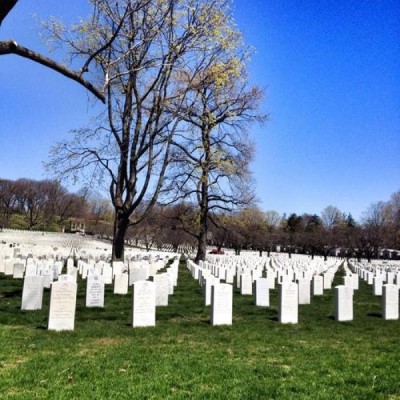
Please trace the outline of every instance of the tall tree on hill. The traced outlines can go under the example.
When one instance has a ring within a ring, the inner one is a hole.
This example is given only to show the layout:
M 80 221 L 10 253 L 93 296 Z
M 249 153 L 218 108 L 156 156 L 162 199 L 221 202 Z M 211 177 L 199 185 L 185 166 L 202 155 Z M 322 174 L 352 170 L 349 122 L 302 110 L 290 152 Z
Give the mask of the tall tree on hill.
M 76 177 L 83 169 L 109 183 L 108 188 L 115 212 L 113 242 L 113 260 L 121 260 L 124 256 L 124 238 L 129 225 L 141 223 L 154 205 L 160 192 L 170 157 L 172 138 L 177 128 L 178 118 L 183 115 L 182 107 L 194 83 L 201 81 L 200 73 L 207 61 L 200 59 L 207 49 L 225 40 L 223 17 L 229 2 L 225 0 L 126 0 L 118 2 L 107 0 L 92 0 L 95 10 L 91 19 L 75 25 L 72 31 L 59 30 L 59 23 L 50 26 L 53 37 L 72 48 L 71 56 L 92 60 L 95 64 L 98 80 L 105 82 L 107 111 L 98 117 L 94 127 L 77 130 L 75 136 L 71 141 L 61 143 L 54 148 L 50 164 L 60 174 Z M 179 78 L 180 71 L 188 71 L 190 64 L 198 67 L 191 71 L 186 82 Z

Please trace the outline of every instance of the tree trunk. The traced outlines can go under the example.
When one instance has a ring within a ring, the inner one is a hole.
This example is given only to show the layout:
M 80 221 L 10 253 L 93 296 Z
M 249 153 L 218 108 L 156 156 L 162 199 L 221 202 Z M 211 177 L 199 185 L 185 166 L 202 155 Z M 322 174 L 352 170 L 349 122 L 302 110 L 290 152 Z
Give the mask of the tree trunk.
M 195 263 L 198 264 L 200 260 L 201 261 L 205 261 L 206 255 L 207 236 L 207 232 L 206 228 L 202 227 L 200 229 L 200 234 L 198 238 L 197 255 L 196 253 Z
M 200 207 L 200 227 L 199 234 L 197 238 L 198 242 L 197 251 L 195 262 L 197 265 L 199 261 L 205 261 L 206 257 L 207 249 L 207 235 L 208 229 L 207 222 L 208 212 L 206 198 L 207 200 L 207 194 L 203 192 L 203 200 Z
M 198 246 L 195 261 L 197 264 L 200 260 L 205 261 L 207 249 L 208 218 L 208 165 L 206 165 L 203 170 L 202 177 L 201 190 L 200 213 L 200 225 L 198 239 Z M 208 154 L 209 150 L 208 139 L 209 141 L 208 133 L 205 136 L 206 143 L 205 147 L 206 151 L 206 154 Z M 205 155 L 208 160 L 209 155 Z
M 125 236 L 129 223 L 129 216 L 121 211 L 117 211 L 114 218 L 113 242 L 112 253 L 112 261 L 124 261 L 124 246 Z

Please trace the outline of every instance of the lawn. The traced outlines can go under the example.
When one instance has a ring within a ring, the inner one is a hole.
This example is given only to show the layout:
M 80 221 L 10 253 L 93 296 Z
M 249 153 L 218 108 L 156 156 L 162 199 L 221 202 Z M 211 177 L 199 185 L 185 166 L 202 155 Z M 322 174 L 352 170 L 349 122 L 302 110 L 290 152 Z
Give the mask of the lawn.
M 299 306 L 299 323 L 295 325 L 282 325 L 277 322 L 277 291 L 271 291 L 271 308 L 254 307 L 251 296 L 241 296 L 234 287 L 233 326 L 210 326 L 210 307 L 203 306 L 201 289 L 182 264 L 177 287 L 168 307 L 157 307 L 157 326 L 153 328 L 133 328 L 129 325 L 131 296 L 115 296 L 107 286 L 104 309 L 85 309 L 85 281 L 79 281 L 75 328 L 73 332 L 58 332 L 47 331 L 49 292 L 45 291 L 43 311 L 20 311 L 22 287 L 22 281 L 0 275 L 0 398 L 5 399 L 23 399 L 40 398 L 65 399 L 400 399 L 400 321 L 385 321 L 381 319 L 380 298 L 372 295 L 372 288 L 360 280 L 360 288 L 354 295 L 354 322 L 340 323 L 334 320 L 333 290 L 325 291 L 324 297 L 312 297 L 312 305 Z M 342 283 L 341 275 L 337 274 L 335 284 Z

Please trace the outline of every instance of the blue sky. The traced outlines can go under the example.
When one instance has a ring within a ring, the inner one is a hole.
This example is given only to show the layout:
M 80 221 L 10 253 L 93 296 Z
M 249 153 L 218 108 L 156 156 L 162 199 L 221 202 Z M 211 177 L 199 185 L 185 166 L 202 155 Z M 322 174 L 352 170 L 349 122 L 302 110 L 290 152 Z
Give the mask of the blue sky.
M 400 186 L 400 2 L 396 0 L 367 1 L 319 0 L 235 0 L 234 4 L 237 23 L 247 43 L 257 48 L 250 66 L 251 82 L 267 90 L 262 109 L 271 116 L 263 127 L 255 126 L 250 130 L 257 150 L 253 167 L 261 209 L 274 209 L 282 213 L 319 213 L 328 205 L 332 204 L 358 218 L 372 202 L 387 200 Z M 95 102 L 82 87 L 52 71 L 16 56 L 1 56 L 0 61 L 0 177 L 11 179 L 25 178 L 40 179 L 45 177 L 42 166 L 52 144 L 68 136 L 68 131 L 85 125 L 94 112 Z M 14 39 L 23 45 L 42 52 L 46 50 L 40 39 L 33 13 L 43 18 L 53 15 L 70 20 L 88 14 L 83 1 L 53 2 L 42 0 L 21 0 L 0 28 L 0 40 Z

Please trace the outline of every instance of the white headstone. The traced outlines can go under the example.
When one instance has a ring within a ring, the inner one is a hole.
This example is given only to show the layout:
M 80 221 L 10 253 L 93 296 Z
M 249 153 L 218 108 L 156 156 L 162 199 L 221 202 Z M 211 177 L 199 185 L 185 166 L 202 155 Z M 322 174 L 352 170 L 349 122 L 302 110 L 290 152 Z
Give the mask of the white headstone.
M 394 273 L 389 271 L 389 272 L 386 273 L 386 277 L 385 282 L 387 284 L 393 284 L 394 282 L 394 277 L 395 279 Z
M 69 257 L 66 262 L 67 268 L 67 269 L 74 266 L 74 259 L 70 257 Z
M 174 291 L 175 275 L 174 271 L 170 268 L 167 268 L 168 282 L 168 293 L 169 295 L 173 295 Z
M 76 278 L 74 276 L 67 274 L 63 274 L 58 276 L 58 281 L 61 282 L 69 282 L 76 283 Z
M 119 273 L 114 275 L 114 294 L 120 294 L 124 295 L 128 293 L 128 284 L 129 278 L 127 273 Z
M 243 295 L 252 295 L 252 284 L 253 280 L 252 279 L 252 275 L 249 273 L 242 273 L 240 276 L 240 293 Z
M 359 288 L 359 278 L 358 274 L 354 273 L 356 274 L 352 274 L 352 280 L 353 278 L 352 286 L 354 290 L 358 290 Z
M 113 275 L 112 274 L 112 267 L 108 264 L 107 264 L 103 266 L 102 272 L 102 276 L 105 284 L 112 284 Z
M 44 278 L 44 288 L 50 288 L 51 284 L 53 281 L 53 271 L 49 269 L 44 269 L 40 271 L 40 276 L 41 274 Z
M 225 274 L 225 282 L 231 284 L 235 283 L 234 282 L 235 272 L 233 269 L 226 269 Z
M 380 276 L 375 276 L 373 279 L 373 294 L 377 296 L 381 296 L 382 295 L 383 277 L 379 275 Z
M 395 320 L 399 319 L 399 289 L 397 285 L 391 284 L 383 285 L 382 302 L 382 313 L 383 319 L 388 320 Z
M 335 319 L 339 321 L 353 321 L 353 288 L 348 286 L 340 285 L 335 287 Z
M 205 307 L 211 305 L 212 289 L 213 285 L 220 284 L 220 279 L 213 276 L 212 274 L 203 276 L 202 288 L 204 303 Z
M 74 330 L 76 304 L 77 284 L 70 282 L 54 282 L 51 286 L 51 291 L 49 317 L 48 329 L 57 331 L 70 330 Z
M 129 269 L 129 284 L 130 286 L 134 283 L 138 281 L 143 281 L 147 280 L 148 270 L 147 268 L 136 267 L 132 267 L 130 268 Z
M 350 287 L 354 289 L 353 283 L 354 283 L 353 275 L 351 274 L 350 274 L 343 277 L 343 285 L 347 287 Z
M 67 266 L 67 274 L 73 277 L 76 283 L 78 274 L 78 270 L 77 268 L 73 266 L 69 266 L 68 268 Z
M 25 276 L 33 276 L 37 275 L 37 268 L 36 264 L 30 263 L 32 264 L 27 264 L 26 268 L 25 269 Z
M 86 294 L 86 307 L 97 307 L 104 308 L 104 281 L 101 275 L 88 275 L 87 279 Z
M 278 318 L 280 323 L 287 323 L 298 324 L 298 287 L 297 283 L 289 282 L 285 282 L 280 285 L 279 290 Z
M 42 310 L 43 288 L 43 277 L 38 275 L 32 275 L 30 276 L 25 276 L 24 280 L 22 296 L 21 310 Z
M 167 273 L 164 273 L 160 274 L 156 274 L 154 277 L 153 282 L 155 283 L 156 293 L 156 306 L 168 306 L 169 281 Z
M 298 281 L 299 302 L 299 304 L 304 305 L 310 304 L 311 302 L 311 297 L 310 293 L 311 287 L 310 280 L 307 278 L 300 278 Z
M 23 279 L 25 267 L 24 264 L 20 263 L 16 263 L 14 264 L 13 273 L 13 278 L 16 279 Z
M 113 261 L 112 264 L 113 272 L 113 276 L 117 275 L 115 274 L 120 274 L 124 272 L 126 270 L 124 262 L 120 261 Z
M 212 286 L 211 303 L 211 323 L 213 326 L 218 325 L 232 325 L 232 315 L 233 293 L 233 287 L 229 284 L 216 284 Z
M 5 261 L 4 270 L 4 274 L 7 275 L 13 275 L 14 265 L 13 261 L 10 259 L 6 259 Z
M 269 282 L 267 278 L 258 278 L 254 283 L 254 288 L 253 293 L 254 299 L 254 303 L 256 306 L 267 307 L 269 306 Z
M 312 291 L 314 296 L 324 295 L 323 294 L 323 277 L 319 275 L 315 275 L 313 278 L 312 283 Z
M 5 270 L 5 260 L 0 258 L 0 273 L 4 274 Z
M 62 274 L 63 266 L 63 262 L 61 261 L 55 261 L 51 259 L 48 261 L 53 264 L 54 264 L 54 265 L 57 269 L 58 275 L 61 275 Z
M 269 289 L 275 289 L 275 276 L 272 274 L 267 274 L 267 278 L 266 278 L 268 282 Z
M 323 274 L 323 289 L 331 289 L 332 285 L 332 282 L 334 277 L 332 273 L 328 272 Z
M 148 281 L 137 281 L 132 286 L 133 290 L 132 299 L 132 327 L 138 327 L 155 326 L 156 306 L 156 300 L 155 283 Z

